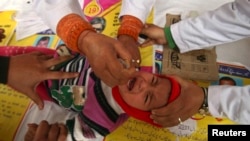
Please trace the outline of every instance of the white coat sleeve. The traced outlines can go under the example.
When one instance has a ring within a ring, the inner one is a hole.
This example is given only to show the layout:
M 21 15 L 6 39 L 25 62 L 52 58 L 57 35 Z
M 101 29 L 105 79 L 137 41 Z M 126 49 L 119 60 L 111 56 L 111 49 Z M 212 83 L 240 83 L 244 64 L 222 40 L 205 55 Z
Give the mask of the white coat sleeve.
M 156 0 L 122 0 L 122 4 L 119 17 L 120 17 L 124 15 L 130 15 L 136 17 L 142 21 L 144 24 L 146 20 L 153 7 Z
M 191 19 L 184 20 L 178 23 L 171 26 L 171 32 L 174 40 L 176 44 L 179 48 L 181 53 L 193 50 L 200 49 L 207 47 L 211 47 L 217 45 L 235 41 L 248 37 L 250 37 L 250 0 L 235 0 L 234 2 L 226 4 L 213 11 L 207 12 L 203 14 L 198 17 Z
M 49 26 L 56 34 L 56 28 L 59 21 L 65 16 L 69 14 L 74 13 L 82 16 L 83 17 L 84 17 L 81 7 L 78 0 L 34 0 L 33 5 L 33 7 L 39 17 L 41 17 L 47 26 Z
M 250 85 L 242 86 L 244 87 L 238 86 L 233 86 L 220 85 L 216 86 L 209 86 L 208 91 L 208 100 L 209 112 L 215 117 L 225 117 L 237 123 L 244 124 L 250 124 L 250 103 L 249 105 L 250 99 Z

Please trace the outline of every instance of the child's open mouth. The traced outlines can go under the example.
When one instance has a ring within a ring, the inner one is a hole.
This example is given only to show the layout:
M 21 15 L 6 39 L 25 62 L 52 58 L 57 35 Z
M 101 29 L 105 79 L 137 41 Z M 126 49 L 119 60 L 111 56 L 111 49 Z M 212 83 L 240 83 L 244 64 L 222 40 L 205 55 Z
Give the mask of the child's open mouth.
M 132 78 L 134 79 L 129 80 L 128 85 L 127 84 L 128 88 L 128 89 L 130 92 L 133 88 L 136 81 L 136 78 Z

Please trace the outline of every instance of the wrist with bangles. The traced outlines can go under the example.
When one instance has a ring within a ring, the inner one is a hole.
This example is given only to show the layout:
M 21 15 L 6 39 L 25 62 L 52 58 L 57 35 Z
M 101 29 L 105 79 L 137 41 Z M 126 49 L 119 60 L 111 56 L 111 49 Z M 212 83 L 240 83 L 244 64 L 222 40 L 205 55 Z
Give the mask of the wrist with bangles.
M 120 28 L 119 26 L 118 32 L 118 36 L 123 35 L 127 35 L 131 36 L 136 42 L 138 39 L 138 37 L 140 32 L 143 27 L 143 23 L 137 18 L 133 16 L 128 15 L 124 15 L 122 18 Z
M 199 114 L 203 115 L 204 116 L 209 115 L 208 102 L 208 88 L 206 87 L 201 87 L 203 91 L 204 97 L 203 102 L 199 110 Z
M 90 31 L 92 32 L 96 32 L 90 23 L 89 23 L 83 19 L 80 15 L 74 14 L 69 14 L 61 19 L 58 24 L 57 27 L 57 34 L 65 43 L 70 49 L 77 52 L 81 52 L 78 47 L 78 40 L 80 36 L 85 31 L 86 31 L 83 36 L 85 37 Z
M 124 15 L 123 17 L 122 15 L 120 26 L 118 30 L 118 34 L 117 35 L 118 38 L 123 35 L 126 35 L 132 38 L 136 41 L 138 41 L 139 34 L 143 27 L 143 25 L 142 21 L 139 21 L 141 20 L 133 16 L 129 15 Z M 135 63 L 136 71 L 139 71 L 139 68 L 141 61 L 140 59 L 132 59 L 131 61 L 134 65 Z

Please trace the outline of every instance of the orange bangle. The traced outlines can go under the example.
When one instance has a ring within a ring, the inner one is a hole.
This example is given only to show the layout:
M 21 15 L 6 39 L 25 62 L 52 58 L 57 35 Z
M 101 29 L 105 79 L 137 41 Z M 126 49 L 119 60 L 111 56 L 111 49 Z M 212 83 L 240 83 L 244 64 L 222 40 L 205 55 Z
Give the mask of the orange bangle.
M 139 34 L 143 26 L 143 23 L 137 18 L 133 16 L 127 15 L 126 15 L 122 17 L 122 19 L 120 27 L 118 31 L 118 36 L 121 35 L 128 35 L 132 37 L 137 41 Z
M 80 52 L 79 48 L 78 47 L 78 39 L 81 34 L 84 30 L 90 30 L 95 32 L 91 24 L 84 20 L 80 15 L 74 14 L 70 14 L 62 18 L 59 22 L 57 26 L 57 34 L 71 50 L 75 51 Z

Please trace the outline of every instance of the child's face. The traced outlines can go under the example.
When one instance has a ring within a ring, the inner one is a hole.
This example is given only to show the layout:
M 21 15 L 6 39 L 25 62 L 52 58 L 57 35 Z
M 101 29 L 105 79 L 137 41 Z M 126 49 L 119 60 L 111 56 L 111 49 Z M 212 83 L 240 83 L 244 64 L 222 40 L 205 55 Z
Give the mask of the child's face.
M 162 78 L 152 74 L 153 73 L 143 72 L 141 71 L 136 74 L 135 78 L 131 79 L 128 83 L 123 85 L 119 85 L 119 90 L 122 97 L 127 104 L 135 108 L 146 111 L 149 111 L 153 109 L 161 107 L 167 104 L 167 102 L 171 89 L 171 85 L 170 81 L 166 78 Z
M 43 40 L 45 41 L 40 41 L 37 45 L 37 47 L 47 47 L 49 42 L 48 40 Z
M 219 84 L 220 85 L 230 85 L 234 86 L 235 85 L 233 81 L 231 80 L 221 80 Z

